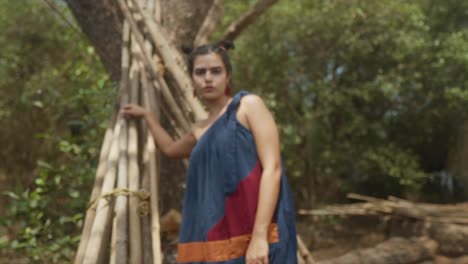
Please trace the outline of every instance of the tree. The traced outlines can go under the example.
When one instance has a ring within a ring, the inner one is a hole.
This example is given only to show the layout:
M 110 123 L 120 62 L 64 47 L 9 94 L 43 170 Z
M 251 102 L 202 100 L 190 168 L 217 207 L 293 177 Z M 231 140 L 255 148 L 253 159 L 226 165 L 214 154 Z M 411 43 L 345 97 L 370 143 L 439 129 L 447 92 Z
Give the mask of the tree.
M 433 185 L 439 185 L 438 177 L 445 175 L 447 155 L 454 136 L 460 129 L 460 118 L 467 114 L 465 106 L 467 85 L 464 73 L 468 64 L 465 54 L 468 42 L 465 27 L 466 15 L 461 1 L 424 1 L 412 3 L 401 1 L 318 1 L 299 1 L 293 6 L 281 3 L 249 29 L 237 43 L 243 54 L 234 57 L 235 63 L 243 66 L 237 69 L 236 85 L 254 90 L 267 98 L 281 125 L 284 158 L 288 174 L 292 176 L 298 202 L 305 207 L 313 206 L 317 202 L 342 200 L 347 191 L 361 192 L 378 196 L 395 195 L 410 195 L 426 192 L 426 197 L 441 201 L 443 192 L 454 198 L 448 189 L 435 191 Z

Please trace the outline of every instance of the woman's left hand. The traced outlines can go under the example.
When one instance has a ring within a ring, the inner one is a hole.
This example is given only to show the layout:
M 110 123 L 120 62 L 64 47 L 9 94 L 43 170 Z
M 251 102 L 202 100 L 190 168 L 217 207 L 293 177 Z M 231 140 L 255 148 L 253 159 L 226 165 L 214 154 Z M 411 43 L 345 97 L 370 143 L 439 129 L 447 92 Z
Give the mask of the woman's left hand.
M 269 263 L 268 256 L 269 247 L 268 242 L 266 239 L 253 237 L 252 238 L 249 244 L 246 255 L 246 264 L 267 264 Z

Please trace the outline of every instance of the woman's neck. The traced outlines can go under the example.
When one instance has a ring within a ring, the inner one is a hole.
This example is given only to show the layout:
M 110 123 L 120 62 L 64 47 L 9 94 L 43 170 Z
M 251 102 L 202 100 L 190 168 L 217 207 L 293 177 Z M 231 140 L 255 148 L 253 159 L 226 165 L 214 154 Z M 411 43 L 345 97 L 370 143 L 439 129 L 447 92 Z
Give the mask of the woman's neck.
M 220 113 L 226 106 L 229 101 L 230 101 L 231 97 L 227 96 L 222 96 L 222 97 L 216 100 L 210 101 L 205 101 L 205 105 L 206 105 L 208 110 L 208 114 L 209 118 L 217 117 Z

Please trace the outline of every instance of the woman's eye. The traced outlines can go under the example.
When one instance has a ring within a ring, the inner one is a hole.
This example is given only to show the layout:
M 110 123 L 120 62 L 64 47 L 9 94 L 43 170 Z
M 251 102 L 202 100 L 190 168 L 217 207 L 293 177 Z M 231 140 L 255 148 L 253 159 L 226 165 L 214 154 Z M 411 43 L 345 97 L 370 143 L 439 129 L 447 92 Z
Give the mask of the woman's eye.
M 212 69 L 212 73 L 215 74 L 219 74 L 223 71 L 219 68 L 214 68 L 216 69 Z
M 195 75 L 204 75 L 206 71 L 203 69 L 198 69 L 200 70 L 195 70 Z

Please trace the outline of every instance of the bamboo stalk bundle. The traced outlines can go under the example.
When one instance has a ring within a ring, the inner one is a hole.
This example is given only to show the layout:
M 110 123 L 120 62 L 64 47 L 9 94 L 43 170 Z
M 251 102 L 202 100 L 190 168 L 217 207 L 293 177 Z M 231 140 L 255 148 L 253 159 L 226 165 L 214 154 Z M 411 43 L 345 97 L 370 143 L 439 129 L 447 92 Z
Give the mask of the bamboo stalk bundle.
M 107 160 L 109 156 L 110 149 L 112 140 L 112 129 L 115 124 L 116 115 L 118 114 L 115 110 L 114 112 L 111 121 L 105 133 L 102 147 L 100 153 L 98 167 L 96 173 L 95 180 L 92 192 L 90 196 L 90 203 L 96 199 L 100 195 L 104 176 L 107 170 Z M 84 254 L 89 238 L 93 221 L 94 221 L 96 210 L 95 212 L 95 208 L 88 208 L 86 212 L 81 238 L 74 262 L 75 263 L 81 263 L 83 260 Z
M 111 263 L 127 263 L 128 256 L 127 252 L 128 244 L 128 197 L 125 195 L 119 195 L 116 197 L 115 208 L 115 215 L 112 233 L 113 241 L 111 249 Z M 122 125 L 122 129 L 119 141 L 119 149 L 120 153 L 118 165 L 117 187 L 122 190 L 127 189 L 128 185 L 128 165 L 127 152 L 128 128 L 124 119 Z M 125 98 L 122 102 L 126 102 Z
M 83 263 L 98 263 L 102 260 L 105 248 L 104 249 L 105 239 L 108 237 L 109 227 L 111 201 L 104 199 L 100 199 L 97 204 L 96 211 L 96 215 L 91 229 L 89 241 L 88 241 L 83 259 Z M 107 169 L 102 188 L 102 193 L 110 192 L 114 188 L 117 168 L 116 169 L 119 153 L 118 148 L 120 132 L 123 120 L 119 119 L 115 126 L 108 161 L 108 169 Z

